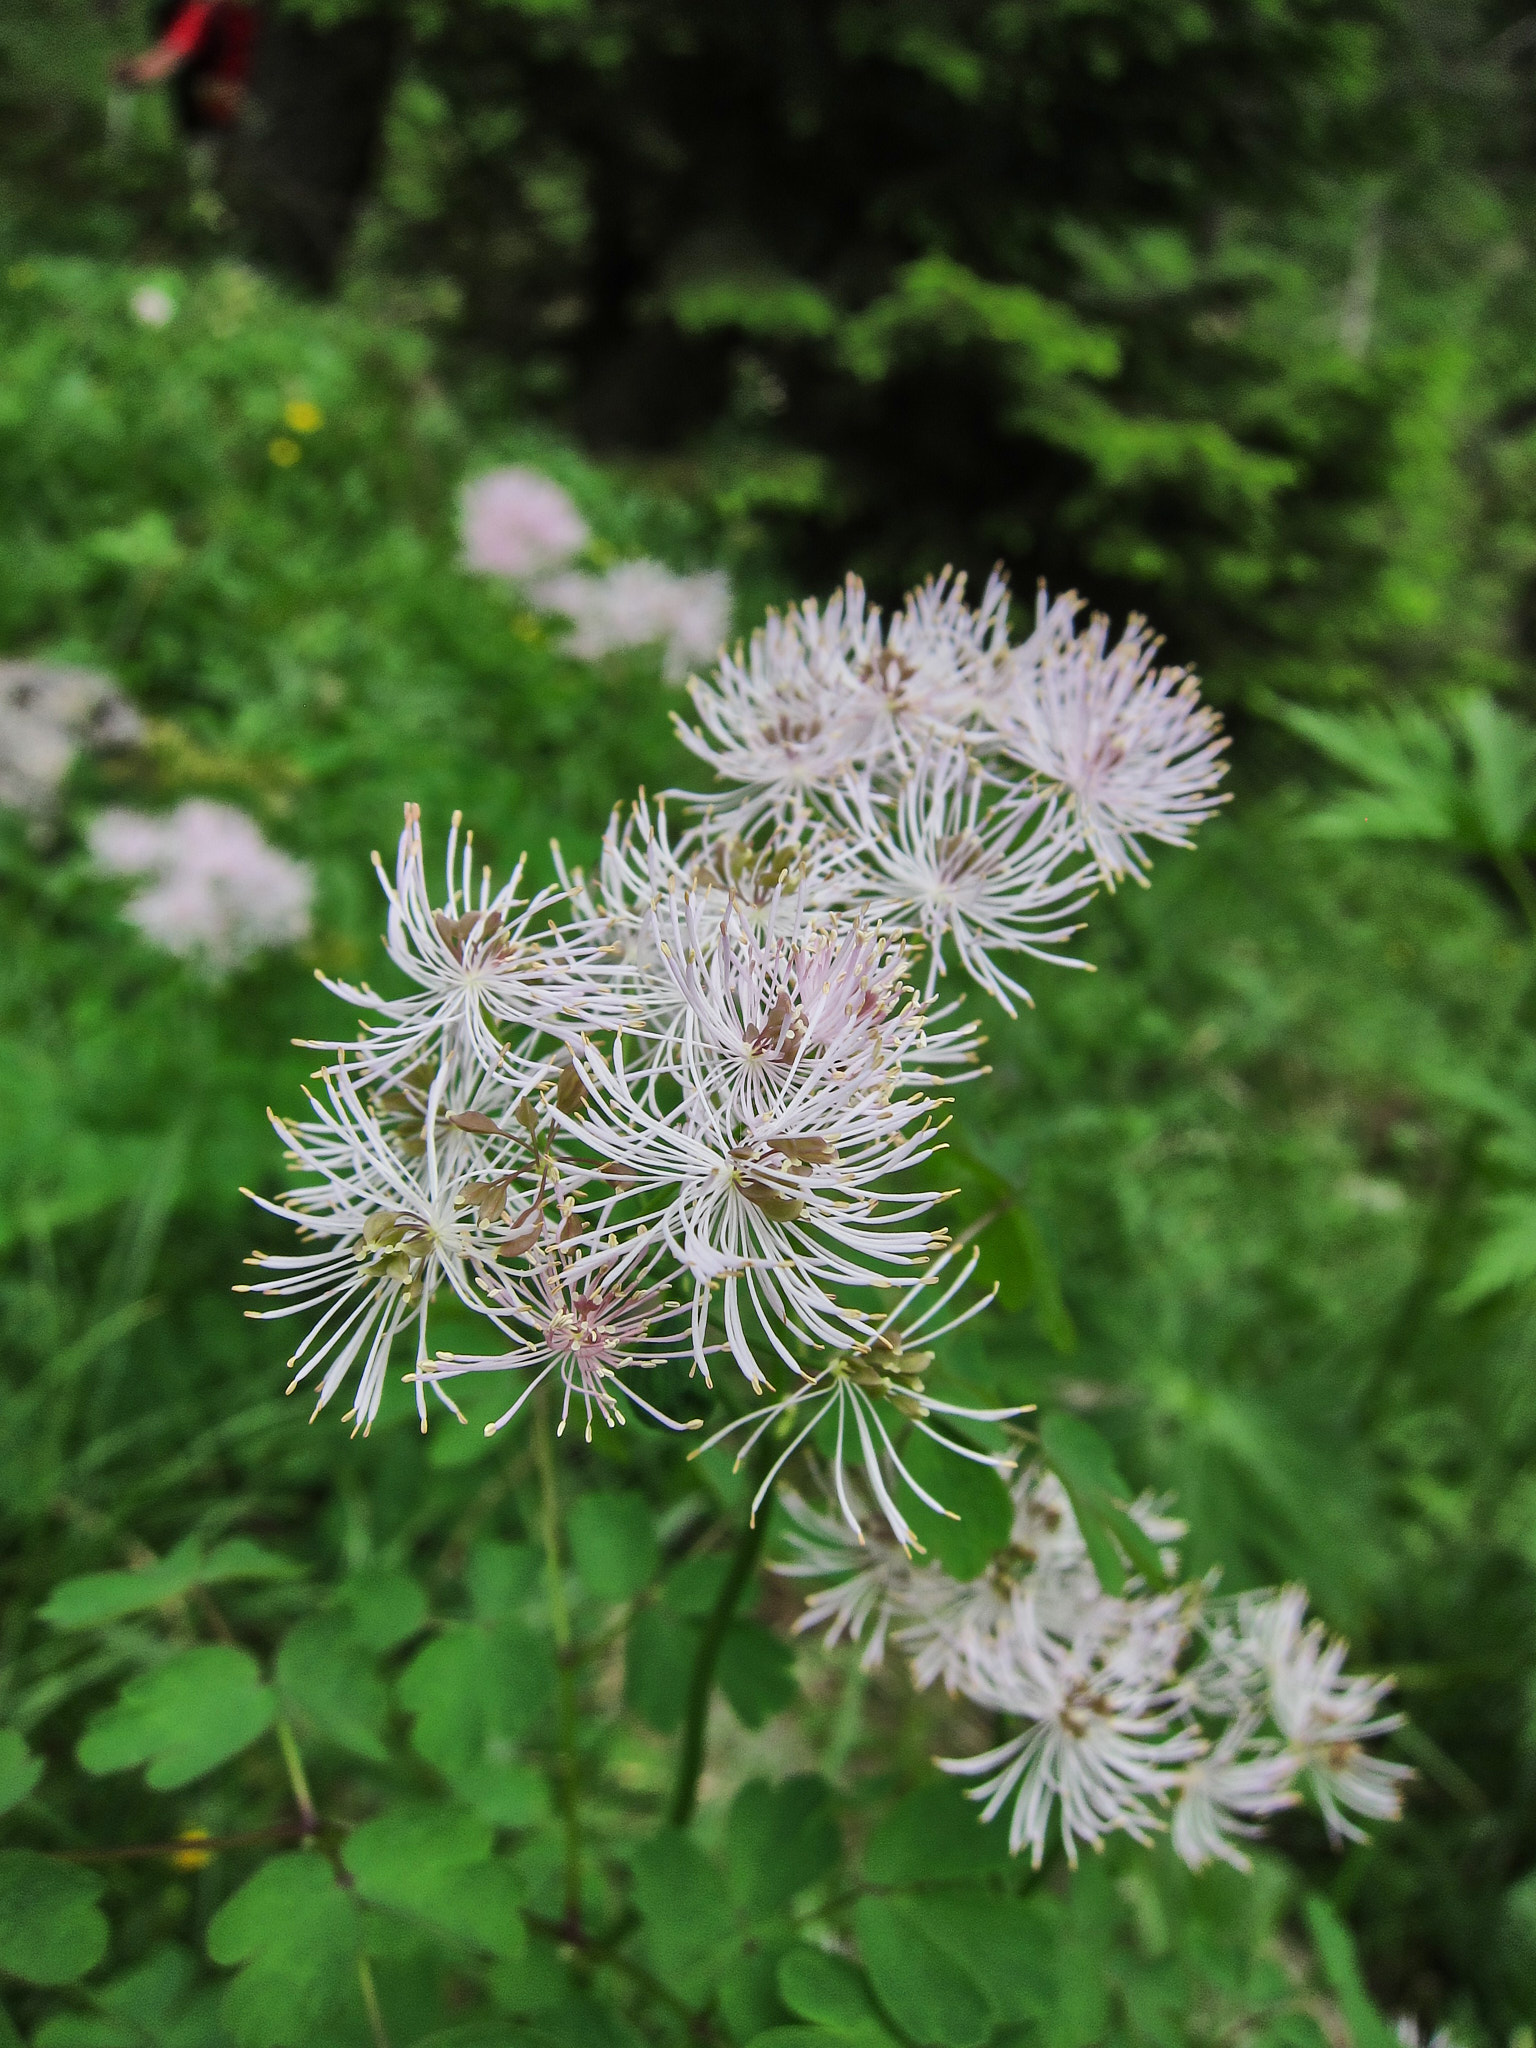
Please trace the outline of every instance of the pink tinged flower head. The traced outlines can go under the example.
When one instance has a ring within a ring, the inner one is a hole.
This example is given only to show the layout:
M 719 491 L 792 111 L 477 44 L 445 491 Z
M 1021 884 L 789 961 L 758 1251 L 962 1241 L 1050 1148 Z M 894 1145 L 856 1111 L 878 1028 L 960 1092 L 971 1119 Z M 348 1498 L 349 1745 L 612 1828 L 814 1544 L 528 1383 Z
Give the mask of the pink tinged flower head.
M 680 575 L 656 560 L 642 559 L 620 563 L 598 576 L 573 570 L 541 581 L 530 593 L 543 610 L 565 616 L 573 623 L 568 650 L 583 660 L 594 660 L 614 650 L 663 644 L 663 671 L 668 681 L 681 682 L 693 665 L 716 655 L 729 629 L 732 603 L 729 580 L 722 570 Z
M 351 1417 L 366 1435 L 378 1411 L 392 1348 L 402 1331 L 413 1331 L 418 1365 L 425 1354 L 427 1322 L 434 1299 L 445 1284 L 465 1309 L 479 1310 L 474 1274 L 495 1257 L 508 1232 L 504 1218 L 540 1198 L 522 1135 L 484 1134 L 485 1119 L 463 1111 L 478 1089 L 475 1078 L 445 1063 L 431 1076 L 418 1118 L 407 1127 L 375 1099 L 368 1099 L 346 1060 L 326 1071 L 324 1098 L 311 1097 L 311 1118 L 275 1123 L 300 1184 L 277 1201 L 252 1196 L 259 1206 L 296 1224 L 313 1249 L 291 1254 L 256 1253 L 250 1261 L 263 1277 L 243 1290 L 278 1304 L 248 1313 L 259 1320 L 306 1319 L 308 1326 L 289 1361 L 291 1392 L 306 1382 L 316 1387 L 316 1415 L 357 1372 Z M 427 1427 L 421 1383 L 417 1385 L 418 1413 Z
M 549 477 L 521 465 L 495 469 L 465 485 L 461 493 L 460 514 L 465 567 L 518 582 L 550 571 L 577 555 L 589 540 L 589 530 L 568 493 Z
M 1193 828 L 1226 801 L 1215 789 L 1225 770 L 1219 717 L 1201 703 L 1197 683 L 1185 669 L 1154 667 L 1159 643 L 1134 615 L 1114 648 L 1108 646 L 1109 621 L 1095 614 L 1081 633 L 1075 629 L 1076 599 L 1048 607 L 1042 590 L 1036 632 L 1014 655 L 1008 683 L 989 708 L 989 720 L 1003 755 L 1064 790 L 1082 843 L 1109 887 L 1128 875 L 1145 882 L 1149 860 L 1141 840 L 1190 845 Z
M 270 845 L 250 818 L 233 807 L 205 799 L 189 799 L 162 817 L 110 809 L 93 820 L 87 835 L 96 866 L 103 874 L 146 877 L 146 886 L 130 899 L 123 913 L 153 944 L 177 956 L 197 961 L 214 972 L 228 971 L 265 949 L 298 943 L 309 934 L 313 878 L 310 868 Z
M 454 812 L 447 837 L 441 891 L 429 876 L 419 806 L 407 804 L 392 878 L 376 853 L 373 863 L 388 906 L 385 946 L 392 962 L 416 989 L 410 996 L 384 999 L 368 985 L 325 981 L 326 986 L 371 1017 L 358 1053 L 367 1063 L 406 1070 L 437 1049 L 474 1056 L 488 1072 L 522 1067 L 521 1056 L 507 1035 L 534 1033 L 554 1010 L 547 919 L 563 892 L 549 887 L 526 900 L 517 896 L 525 861 L 520 858 L 508 879 L 493 891 L 489 867 L 476 868 L 473 834 L 462 831 L 462 814 Z M 317 1041 L 328 1049 L 339 1049 L 335 1042 Z
M 1075 917 L 1092 895 L 1092 870 L 1077 859 L 1081 846 L 1068 810 L 1035 790 L 990 801 L 989 779 L 961 747 L 928 749 L 904 775 L 892 799 L 882 797 L 866 778 L 849 778 L 835 795 L 835 809 L 848 834 L 837 868 L 850 897 L 868 915 L 920 941 L 927 951 L 926 992 L 930 999 L 951 958 L 1013 1016 L 1016 1001 L 1031 1002 L 1028 991 L 1002 967 L 1000 957 L 1020 953 L 1070 966 L 1083 965 L 1058 952 L 1081 927 Z
M 720 814 L 749 826 L 761 816 L 790 819 L 832 792 L 850 770 L 898 771 L 929 745 L 955 742 L 971 721 L 983 675 L 990 679 L 1006 648 L 1007 588 L 995 577 L 976 612 L 963 605 L 964 579 L 944 575 L 913 594 L 886 629 L 855 576 L 822 607 L 811 599 L 782 617 L 772 614 L 745 650 L 723 657 L 713 678 L 690 685 L 699 724 L 675 721 L 684 744 L 711 768 L 729 792 L 704 799 Z
M 412 1376 L 441 1390 L 442 1382 L 464 1374 L 512 1372 L 523 1376 L 516 1396 L 504 1413 L 484 1427 L 489 1437 L 507 1426 L 541 1385 L 553 1375 L 563 1388 L 557 1433 L 563 1434 L 573 1403 L 583 1412 L 586 1441 L 592 1440 L 594 1418 L 611 1428 L 625 1424 L 624 1403 L 631 1403 L 671 1430 L 697 1430 L 699 1421 L 676 1422 L 663 1413 L 625 1376 L 689 1357 L 692 1347 L 687 1305 L 670 1301 L 664 1287 L 649 1284 L 648 1269 L 624 1272 L 612 1254 L 584 1260 L 585 1239 L 536 1249 L 526 1267 L 505 1272 L 487 1267 L 480 1272 L 483 1311 L 510 1343 L 504 1352 L 487 1355 L 442 1355 Z

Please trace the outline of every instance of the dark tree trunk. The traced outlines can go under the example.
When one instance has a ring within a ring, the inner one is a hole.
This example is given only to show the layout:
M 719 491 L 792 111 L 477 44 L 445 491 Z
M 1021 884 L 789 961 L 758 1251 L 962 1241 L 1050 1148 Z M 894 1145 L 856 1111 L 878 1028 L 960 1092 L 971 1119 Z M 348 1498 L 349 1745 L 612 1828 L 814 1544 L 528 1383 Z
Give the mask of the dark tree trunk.
M 328 292 L 334 285 L 360 203 L 368 192 L 378 161 L 384 119 L 403 39 L 395 17 L 374 12 L 325 29 L 272 6 L 262 16 L 246 113 L 227 150 L 224 185 L 251 258 L 313 291 Z

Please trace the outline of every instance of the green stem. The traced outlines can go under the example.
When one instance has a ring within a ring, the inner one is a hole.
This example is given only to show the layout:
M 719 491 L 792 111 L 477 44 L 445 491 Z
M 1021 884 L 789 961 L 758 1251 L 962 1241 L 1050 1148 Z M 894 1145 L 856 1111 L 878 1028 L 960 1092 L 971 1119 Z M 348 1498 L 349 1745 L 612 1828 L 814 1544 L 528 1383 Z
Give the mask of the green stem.
M 319 1826 L 318 1816 L 303 1763 L 291 1725 L 284 1715 L 278 1714 L 275 1720 L 275 1731 L 283 1757 L 303 1833 L 307 1836 L 315 1833 Z
M 580 1765 L 576 1659 L 573 1650 L 571 1621 L 561 1557 L 559 1500 L 554 1459 L 553 1434 L 546 1391 L 541 1389 L 535 1399 L 536 1411 L 533 1435 L 540 1493 L 540 1512 L 552 1630 L 555 1642 L 558 1679 L 559 1804 L 565 1839 L 565 1921 L 570 1939 L 579 1939 L 581 1927 L 581 1886 Z
M 696 1807 L 699 1779 L 702 1772 L 707 1715 L 718 1658 L 744 1588 L 755 1567 L 764 1542 L 770 1502 L 765 1502 L 761 1510 L 741 1529 L 724 1583 L 711 1613 L 705 1621 L 691 1672 L 673 1793 L 668 1812 L 668 1823 L 681 1829 L 689 1825 Z
M 1496 856 L 1496 865 L 1509 886 L 1527 920 L 1532 936 L 1536 939 L 1536 884 L 1533 880 L 1526 860 L 1519 854 L 1512 853 Z
M 375 2048 L 392 2048 L 379 2001 L 370 1961 L 365 1953 L 359 1952 L 357 1963 L 360 1989 Z

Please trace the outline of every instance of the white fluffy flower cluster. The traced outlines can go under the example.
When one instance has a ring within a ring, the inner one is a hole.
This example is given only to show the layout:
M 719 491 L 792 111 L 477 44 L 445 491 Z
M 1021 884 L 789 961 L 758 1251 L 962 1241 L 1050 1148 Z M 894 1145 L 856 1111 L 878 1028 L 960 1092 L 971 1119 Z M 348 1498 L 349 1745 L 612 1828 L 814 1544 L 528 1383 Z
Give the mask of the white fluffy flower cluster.
M 39 820 L 48 816 L 79 749 L 104 752 L 138 745 L 144 731 L 137 713 L 108 678 L 77 667 L 25 660 L 0 662 L 0 807 L 17 810 Z
M 96 868 L 105 875 L 142 878 L 144 884 L 127 902 L 123 914 L 154 945 L 220 976 L 264 950 L 297 943 L 309 934 L 313 876 L 308 866 L 272 846 L 246 813 L 222 803 L 194 797 L 162 816 L 115 808 L 98 813 L 88 828 L 88 841 Z
M 1054 1819 L 1067 1858 L 1119 1831 L 1143 1843 L 1166 1824 L 1176 1853 L 1193 1868 L 1217 1859 L 1246 1870 L 1241 1840 L 1259 1834 L 1261 1819 L 1312 1795 L 1332 1838 L 1364 1839 L 1351 1814 L 1378 1821 L 1396 1818 L 1407 1768 L 1371 1754 L 1365 1745 L 1401 1724 L 1383 1705 L 1391 1680 L 1345 1673 L 1346 1646 L 1306 1616 L 1306 1595 L 1295 1586 L 1222 1599 L 1207 1582 L 1154 1591 L 1133 1577 L 1119 1595 L 1103 1591 L 1064 1486 L 1048 1469 L 1032 1464 L 1015 1477 L 1012 1539 L 978 1579 L 959 1583 L 937 1564 L 917 1562 L 875 1523 L 851 1536 L 844 1522 L 788 1495 L 790 1554 L 774 1567 L 787 1576 L 826 1581 L 809 1597 L 798 1627 L 862 1642 L 865 1667 L 879 1665 L 892 1643 L 902 1648 L 920 1688 L 937 1682 L 986 1710 L 1024 1723 L 1020 1732 L 979 1756 L 939 1760 L 944 1771 L 982 1781 L 971 1794 L 989 1821 L 1011 1803 L 1009 1849 L 1042 1860 Z M 1159 1550 L 1166 1580 L 1177 1578 L 1180 1525 L 1159 1502 L 1144 1498 L 1128 1511 Z
M 959 1439 L 953 1406 L 926 1384 L 935 1342 L 986 1303 L 959 1301 L 970 1271 L 932 1224 L 943 1089 L 975 1069 L 976 1026 L 932 998 L 945 947 L 1007 1003 L 1001 955 L 1042 946 L 1041 928 L 1084 899 L 1095 835 L 1183 837 L 1209 804 L 1219 742 L 1188 681 L 1152 673 L 1139 629 L 1108 654 L 1101 628 L 1073 637 L 1074 602 L 1046 609 L 1026 643 L 1010 650 L 1002 584 L 972 613 L 958 581 L 930 583 L 884 629 L 856 587 L 769 627 L 695 693 L 728 794 L 693 801 L 682 830 L 643 798 L 612 821 L 591 875 L 556 860 L 555 884 L 523 893 L 521 867 L 497 889 L 454 820 L 441 892 L 430 881 L 419 815 L 410 809 L 391 876 L 378 865 L 388 904 L 386 946 L 404 993 L 331 984 L 366 1020 L 357 1038 L 333 1043 L 311 1116 L 278 1126 L 303 1185 L 268 1207 L 300 1224 L 307 1249 L 257 1256 L 262 1315 L 304 1319 L 291 1370 L 326 1403 L 351 1384 L 351 1417 L 365 1430 L 376 1416 L 397 1340 L 404 1339 L 423 1428 L 429 1392 L 463 1419 L 452 1389 L 469 1375 L 510 1374 L 513 1391 L 494 1431 L 550 1378 L 589 1431 L 633 1405 L 674 1427 L 694 1429 L 720 1359 L 737 1368 L 722 1437 L 748 1431 L 743 1452 L 784 1421 L 765 1487 L 800 1445 L 824 1439 L 840 1512 L 856 1528 L 844 1467 L 854 1461 L 898 1541 L 912 1541 L 903 1488 L 932 1507 L 902 1448 L 922 1435 L 1005 1471 L 1012 1458 Z M 436 1302 L 485 1331 L 481 1348 L 433 1349 L 428 1326 Z M 1031 718 L 1061 741 L 1050 773 L 1026 759 Z M 1058 659 L 1088 706 L 1074 719 Z
M 729 579 L 719 570 L 681 575 L 649 557 L 619 563 L 600 573 L 569 566 L 590 541 L 589 529 L 565 489 L 539 471 L 512 465 L 488 473 L 466 485 L 461 497 L 461 527 L 466 567 L 522 585 L 531 604 L 571 621 L 570 652 L 588 661 L 614 650 L 661 643 L 667 680 L 681 681 L 693 664 L 713 657 L 729 630 L 732 600 Z
M 1059 960 L 1094 883 L 1147 878 L 1146 839 L 1187 846 L 1193 827 L 1217 807 L 1225 739 L 1186 671 L 1154 667 L 1158 644 L 1135 617 L 1113 648 L 1102 616 L 1078 631 L 1079 599 L 1039 595 L 1033 629 L 1019 645 L 1009 643 L 1007 586 L 995 575 L 975 610 L 964 604 L 964 581 L 944 576 L 919 590 L 885 628 L 855 578 L 823 608 L 810 601 L 755 635 L 745 656 L 724 659 L 714 679 L 690 684 L 699 722 L 679 735 L 727 789 L 701 798 L 722 831 L 771 830 L 796 844 L 823 844 L 850 903 L 923 943 L 929 996 L 951 958 L 1010 1012 L 1029 992 L 1000 965 L 1000 954 Z

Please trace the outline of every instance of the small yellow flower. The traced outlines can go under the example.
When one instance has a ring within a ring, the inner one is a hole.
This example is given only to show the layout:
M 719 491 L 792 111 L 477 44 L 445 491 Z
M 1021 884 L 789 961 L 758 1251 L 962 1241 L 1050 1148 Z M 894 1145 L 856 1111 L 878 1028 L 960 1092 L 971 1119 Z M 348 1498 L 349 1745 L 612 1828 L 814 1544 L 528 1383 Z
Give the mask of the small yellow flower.
M 212 1859 L 213 1851 L 195 1845 L 208 1842 L 211 1838 L 207 1830 L 193 1827 L 182 1830 L 176 1840 L 189 1846 L 176 1850 L 170 1857 L 172 1867 L 178 1871 L 193 1872 L 204 1868 Z
M 279 436 L 271 441 L 268 446 L 269 459 L 280 468 L 288 468 L 300 461 L 302 454 L 302 449 L 299 443 L 287 436 Z
M 284 423 L 295 433 L 308 434 L 318 431 L 324 425 L 324 416 L 320 408 L 308 399 L 295 399 L 286 404 L 283 414 Z

